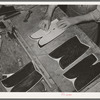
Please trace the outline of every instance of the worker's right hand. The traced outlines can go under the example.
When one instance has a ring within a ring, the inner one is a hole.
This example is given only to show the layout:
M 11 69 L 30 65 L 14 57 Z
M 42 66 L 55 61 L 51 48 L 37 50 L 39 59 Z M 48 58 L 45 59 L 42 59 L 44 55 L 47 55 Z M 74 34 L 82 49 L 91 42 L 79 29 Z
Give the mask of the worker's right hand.
M 39 27 L 44 30 L 47 31 L 48 31 L 48 30 L 50 26 L 51 22 L 50 18 L 46 18 L 44 19 L 39 23 Z

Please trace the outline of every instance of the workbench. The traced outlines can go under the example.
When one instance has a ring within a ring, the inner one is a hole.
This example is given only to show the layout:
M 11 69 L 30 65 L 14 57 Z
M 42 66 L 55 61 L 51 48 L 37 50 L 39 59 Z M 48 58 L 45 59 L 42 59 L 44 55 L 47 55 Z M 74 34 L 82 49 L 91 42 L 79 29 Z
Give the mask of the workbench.
M 32 10 L 32 13 L 29 19 L 28 18 L 28 22 L 23 22 L 24 19 L 26 14 L 27 14 L 27 10 L 25 13 L 24 11 L 19 15 L 7 21 L 6 23 L 11 23 L 15 28 L 16 26 L 17 31 L 16 32 L 16 36 L 19 41 L 25 50 L 27 54 L 30 58 L 31 62 L 32 60 L 33 64 L 35 64 L 38 71 L 43 75 L 43 79 L 42 81 L 46 88 L 48 92 L 61 92 L 59 91 L 66 92 L 71 92 L 76 91 L 72 83 L 63 76 L 63 73 L 67 71 L 73 66 L 87 56 L 91 53 L 95 53 L 100 60 L 100 52 L 99 47 L 97 47 L 95 43 L 94 44 L 85 33 L 80 29 L 76 26 L 71 27 L 67 29 L 64 33 L 60 35 L 52 41 L 44 46 L 40 48 L 38 44 L 37 39 L 33 39 L 29 37 L 34 33 L 39 30 L 39 29 L 38 25 L 45 13 L 47 6 L 36 6 L 30 10 Z M 58 63 L 49 57 L 48 54 L 54 50 L 65 42 L 72 37 L 74 36 L 77 35 L 83 43 L 84 43 L 90 47 L 90 49 L 88 50 L 72 64 L 68 66 L 68 67 L 63 70 L 59 67 Z M 59 8 L 57 8 L 54 13 L 52 20 L 56 18 L 59 19 L 64 16 L 65 16 L 65 13 Z M 86 91 L 92 87 L 92 86 L 96 84 L 100 81 L 98 76 L 98 78 L 82 90 L 80 91 Z M 9 28 L 9 24 L 7 24 L 8 26 Z M 30 91 L 32 91 L 31 89 Z

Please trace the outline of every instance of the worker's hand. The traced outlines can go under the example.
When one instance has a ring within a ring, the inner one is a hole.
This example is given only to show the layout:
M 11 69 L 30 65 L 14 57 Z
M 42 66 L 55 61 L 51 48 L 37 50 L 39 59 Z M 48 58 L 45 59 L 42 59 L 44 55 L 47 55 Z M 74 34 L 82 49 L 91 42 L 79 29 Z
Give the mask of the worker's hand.
M 49 17 L 45 17 L 39 24 L 39 27 L 44 30 L 47 31 L 48 31 L 49 27 L 50 27 L 51 21 Z
M 49 28 L 51 23 L 50 20 L 45 20 L 47 19 L 43 20 L 39 23 L 39 27 L 44 30 L 47 31 L 48 31 Z
M 68 18 L 69 17 L 64 17 L 59 21 L 57 23 L 58 28 L 66 30 L 64 29 L 66 29 L 71 26 L 76 24 L 77 22 L 77 21 L 74 17 Z

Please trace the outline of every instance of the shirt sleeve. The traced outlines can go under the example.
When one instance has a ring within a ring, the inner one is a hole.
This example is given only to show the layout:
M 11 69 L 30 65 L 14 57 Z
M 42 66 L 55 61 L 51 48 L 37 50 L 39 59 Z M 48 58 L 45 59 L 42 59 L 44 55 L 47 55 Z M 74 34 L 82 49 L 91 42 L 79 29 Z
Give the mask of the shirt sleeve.
M 93 19 L 97 22 L 100 22 L 100 5 L 98 5 L 96 10 L 92 11 L 90 14 Z
M 98 5 L 97 8 L 100 12 L 100 5 Z

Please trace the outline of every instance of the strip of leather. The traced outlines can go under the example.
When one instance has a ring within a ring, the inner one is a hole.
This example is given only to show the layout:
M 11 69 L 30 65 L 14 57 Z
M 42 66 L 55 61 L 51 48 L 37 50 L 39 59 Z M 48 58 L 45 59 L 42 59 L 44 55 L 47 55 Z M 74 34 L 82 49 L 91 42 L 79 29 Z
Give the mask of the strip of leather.
M 74 37 L 70 39 L 63 44 L 57 48 L 52 52 L 49 54 L 51 57 L 56 59 L 64 56 L 64 55 L 68 57 L 65 57 L 63 58 L 73 59 L 72 56 L 74 57 L 74 56 L 78 56 L 78 57 L 83 54 L 89 47 L 81 43 L 80 42 L 76 36 L 74 36 Z M 76 54 L 77 52 L 77 55 Z M 70 58 L 70 57 L 71 57 L 72 58 Z M 66 59 L 64 59 L 64 60 L 65 60 Z M 77 58 L 77 57 L 76 57 L 76 58 Z
M 92 68 L 89 70 L 87 70 L 83 73 L 79 75 L 81 76 L 77 77 L 77 79 L 76 79 L 74 84 L 76 89 L 79 90 L 83 88 L 88 84 L 100 74 L 100 62 L 96 64 L 90 67 Z
M 78 77 L 81 73 L 83 73 L 88 70 L 90 70 L 91 67 L 90 66 L 94 63 L 95 63 L 97 59 L 96 58 L 93 54 L 92 54 L 88 56 L 81 61 L 69 70 L 65 73 L 64 72 L 64 76 L 70 79 Z
M 34 67 L 33 63 L 31 62 L 29 63 L 25 66 L 16 72 L 11 76 L 3 80 L 2 81 L 3 85 L 8 88 L 13 86 L 17 84 L 21 81 L 31 73 L 35 70 Z
M 59 63 L 62 69 L 64 69 L 77 59 L 79 57 L 83 54 L 85 53 L 88 48 L 87 46 L 80 43 L 79 42 L 77 39 L 77 43 L 75 40 L 76 44 L 73 45 L 73 44 L 70 46 L 65 48 L 69 48 L 67 49 L 66 50 L 64 56 L 60 59 Z M 73 38 L 76 39 L 76 38 L 77 37 Z
M 36 71 L 35 71 L 29 75 L 22 81 L 15 86 L 14 87 L 11 91 L 12 92 L 25 92 L 31 88 L 33 86 L 41 79 L 42 75 Z

